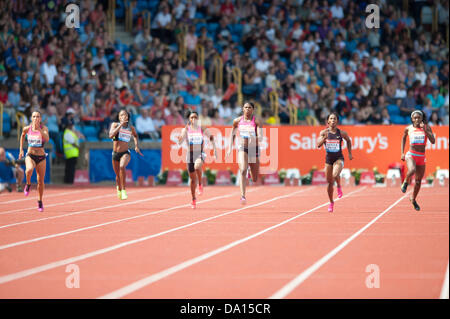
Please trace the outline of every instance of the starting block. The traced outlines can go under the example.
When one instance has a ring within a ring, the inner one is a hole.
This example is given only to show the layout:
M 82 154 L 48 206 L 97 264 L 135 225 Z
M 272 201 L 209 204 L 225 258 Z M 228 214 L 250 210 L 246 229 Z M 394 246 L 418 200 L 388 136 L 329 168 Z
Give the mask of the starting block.
M 324 171 L 317 171 L 317 170 L 313 172 L 312 181 L 311 185 L 323 185 L 328 184 L 327 181 L 326 176 Z
M 286 177 L 284 181 L 285 186 L 297 186 L 301 185 L 301 180 L 300 180 L 297 178 L 288 178 Z
M 88 185 L 90 182 L 89 178 L 89 174 L 87 170 L 76 170 L 75 172 L 74 181 L 74 185 Z
M 132 184 L 134 182 L 132 176 L 132 171 L 128 169 L 126 171 L 126 178 L 125 183 L 128 184 Z
M 154 187 L 155 185 L 154 180 L 154 176 L 148 176 L 148 177 L 146 180 L 144 176 L 139 176 L 138 179 L 138 186 L 142 187 L 145 186 Z
M 231 176 L 229 171 L 225 170 L 221 170 L 217 172 L 215 182 L 216 185 L 231 185 Z
M 447 169 L 438 169 L 436 173 L 436 178 L 434 182 L 435 187 L 436 186 L 447 187 L 449 184 L 449 170 Z
M 182 181 L 181 172 L 177 170 L 172 170 L 174 171 L 168 171 L 168 173 L 166 183 L 165 185 L 168 186 L 178 186 L 182 185 Z
M 359 185 L 375 185 L 376 182 L 375 181 L 374 173 L 371 171 L 367 171 L 369 172 L 363 172 L 361 173 Z
M 280 184 L 280 180 L 279 177 L 278 172 L 271 172 L 273 173 L 265 174 L 264 181 L 264 185 L 276 185 Z
M 398 169 L 388 169 L 385 179 L 386 186 L 393 187 L 399 187 L 401 183 L 401 177 L 400 170 Z

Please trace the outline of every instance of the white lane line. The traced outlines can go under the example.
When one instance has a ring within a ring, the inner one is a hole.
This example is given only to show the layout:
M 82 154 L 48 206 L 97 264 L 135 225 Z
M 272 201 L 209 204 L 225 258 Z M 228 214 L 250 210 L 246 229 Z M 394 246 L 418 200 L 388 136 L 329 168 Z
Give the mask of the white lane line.
M 449 299 L 449 264 L 448 262 L 447 267 L 444 282 L 441 290 L 440 299 Z
M 83 199 L 74 200 L 67 202 L 56 203 L 45 205 L 45 208 L 53 207 L 58 206 L 81 202 L 98 199 L 100 198 L 111 197 L 115 197 L 118 195 L 114 194 L 109 194 L 107 195 L 99 195 L 99 196 L 83 198 Z M 2 212 L 0 214 L 1 215 L 18 212 L 22 212 L 30 210 L 36 210 L 36 207 L 30 207 L 28 208 L 24 208 L 18 209 Z M 128 192 L 131 195 L 149 190 L 142 189 L 140 190 Z M 92 191 L 90 190 L 84 190 L 87 191 Z
M 134 216 L 103 223 L 81 228 L 75 229 L 70 231 L 48 235 L 27 240 L 12 243 L 3 245 L 0 246 L 0 250 L 2 250 L 35 242 L 39 241 L 63 236 L 83 231 L 97 228 L 121 222 L 135 219 L 151 215 L 159 214 L 160 213 L 190 206 L 190 204 L 184 204 L 182 205 L 176 206 L 169 208 L 150 212 L 139 215 Z M 0 227 L 1 228 L 9 227 L 38 221 L 51 219 L 63 217 L 76 214 L 84 213 L 92 211 L 96 211 L 104 209 L 126 205 L 126 203 L 122 204 L 91 209 L 89 210 L 62 215 L 45 218 L 38 220 L 27 221 Z M 176 193 L 158 196 L 146 199 L 130 202 L 127 204 L 136 203 L 150 201 L 156 199 L 171 197 L 186 193 L 186 191 Z M 219 199 L 231 197 L 236 195 L 236 193 L 231 193 L 233 194 L 217 196 L 209 199 L 198 202 L 199 203 L 203 203 Z M 248 191 L 248 193 L 256 190 Z
M 392 204 L 386 209 L 367 224 L 331 251 L 292 280 L 268 298 L 271 299 L 280 299 L 285 297 L 300 285 L 316 271 L 334 256 L 369 227 L 373 224 L 380 218 L 394 207 L 410 193 L 408 192 Z
M 98 298 L 103 299 L 114 299 L 123 297 L 140 289 L 146 286 L 169 276 L 214 256 L 230 249 L 249 240 L 257 237 L 265 233 L 281 226 L 289 222 L 329 204 L 328 202 L 327 202 L 305 212 L 299 214 L 282 222 L 258 232 L 246 237 L 196 257 L 149 276 Z M 359 189 L 349 193 L 341 198 L 340 199 L 347 197 L 356 192 L 362 191 L 365 187 Z M 289 197 L 286 195 L 282 197 Z M 338 198 L 334 201 L 340 200 Z
M 58 193 L 54 194 L 45 195 L 45 198 L 48 198 L 62 196 L 77 193 L 81 193 L 91 191 L 89 190 L 85 190 L 86 189 L 82 190 L 72 191 L 62 193 Z M 29 197 L 28 198 L 12 200 L 7 201 L 3 202 L 0 202 L 0 204 L 7 204 L 25 201 L 37 200 L 35 198 Z
M 186 192 L 177 192 L 175 193 L 161 195 L 139 200 L 131 201 L 127 201 L 120 204 L 113 205 L 109 206 L 103 206 L 95 208 L 85 210 L 77 211 L 65 214 L 47 217 L 19 222 L 0 226 L 0 229 L 2 229 L 11 227 L 21 225 L 53 219 L 65 217 L 73 215 L 81 214 L 89 212 L 97 211 L 105 209 L 120 207 L 132 204 L 150 201 L 164 198 L 176 196 Z
M 261 202 L 257 204 L 245 206 L 239 209 L 230 211 L 191 223 L 154 234 L 118 244 L 94 251 L 81 255 L 43 265 L 0 277 L 0 284 L 6 283 L 45 271 L 69 264 L 83 260 L 119 249 L 130 245 L 138 243 L 186 228 L 211 220 L 250 208 L 262 205 L 265 203 L 281 198 L 280 196 L 271 200 Z M 313 187 L 301 190 L 289 195 L 290 196 L 315 188 Z M 190 206 L 188 205 L 184 205 L 183 207 Z M 288 196 L 284 195 L 283 198 Z

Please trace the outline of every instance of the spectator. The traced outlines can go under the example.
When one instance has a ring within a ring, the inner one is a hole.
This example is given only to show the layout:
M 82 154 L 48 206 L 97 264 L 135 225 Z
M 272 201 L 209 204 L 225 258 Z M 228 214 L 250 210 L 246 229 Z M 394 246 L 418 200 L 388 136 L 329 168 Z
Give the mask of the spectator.
M 440 126 L 442 125 L 442 121 L 437 111 L 433 111 L 431 114 L 430 118 L 428 122 L 430 126 Z
M 80 136 L 78 132 L 74 128 L 74 121 L 70 118 L 64 131 L 63 139 L 63 143 L 64 153 L 66 161 L 65 168 L 64 183 L 69 184 L 73 184 L 75 173 L 77 161 L 79 154 L 80 143 L 79 140 Z
M 138 33 L 134 39 L 134 43 L 135 47 L 138 51 L 143 52 L 151 45 L 152 41 L 152 37 L 150 33 L 150 29 L 145 27 L 143 31 Z
M 174 106 L 176 105 L 173 105 L 169 107 L 169 111 L 170 113 L 167 117 L 166 115 L 165 121 L 167 125 L 183 125 L 184 123 L 183 117 L 181 115 L 177 110 L 178 109 Z
M 155 127 L 153 121 L 149 116 L 149 112 L 148 108 L 141 108 L 140 111 L 141 114 L 136 118 L 136 128 L 138 135 L 140 139 L 158 139 L 159 137 Z
M 161 138 L 162 134 L 161 132 L 162 126 L 164 126 L 166 123 L 164 119 L 163 113 L 161 110 L 157 110 L 153 119 L 152 118 L 153 122 L 155 129 L 158 135 L 158 138 Z
M 207 107 L 205 107 L 201 109 L 203 110 L 199 116 L 199 120 L 202 124 L 204 126 L 211 126 L 212 124 L 212 120 L 210 116 L 209 115 L 209 108 Z
M 217 125 L 225 125 L 225 123 L 224 119 L 220 117 L 219 110 L 217 109 L 212 109 L 210 118 L 211 117 L 212 125 L 216 126 Z
M 439 89 L 438 88 L 434 88 L 431 94 L 426 95 L 427 98 L 431 101 L 431 105 L 433 109 L 437 109 L 440 110 L 444 105 L 445 101 L 443 96 L 439 93 Z
M 52 55 L 49 55 L 46 60 L 41 66 L 40 70 L 41 76 L 42 77 L 41 82 L 43 82 L 47 85 L 52 85 L 54 82 L 55 76 L 57 75 L 57 71 L 56 67 L 54 63 L 54 59 Z
M 351 69 L 350 65 L 346 65 L 345 68 L 345 70 L 339 73 L 338 77 L 338 81 L 341 86 L 344 86 L 348 88 L 351 87 L 356 80 L 355 74 L 351 71 Z
M 158 12 L 153 20 L 152 28 L 153 32 L 152 36 L 159 38 L 163 43 L 170 44 L 174 42 L 173 31 L 173 19 L 171 14 L 169 11 L 169 7 L 167 3 L 164 3 L 161 8 L 159 12 Z

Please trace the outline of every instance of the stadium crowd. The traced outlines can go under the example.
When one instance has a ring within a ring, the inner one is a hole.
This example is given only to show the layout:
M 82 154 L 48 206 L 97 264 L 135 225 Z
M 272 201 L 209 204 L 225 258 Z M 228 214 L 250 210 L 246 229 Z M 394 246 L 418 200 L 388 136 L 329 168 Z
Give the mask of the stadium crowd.
M 16 126 L 16 112 L 23 112 L 28 118 L 33 110 L 40 110 L 53 140 L 58 141 L 68 120 L 73 119 L 86 140 L 109 140 L 106 133 L 120 108 L 127 107 L 141 138 L 159 139 L 162 125 L 185 123 L 184 111 L 189 108 L 197 110 L 204 125 L 228 125 L 241 111 L 235 95 L 226 94 L 233 79 L 232 68 L 239 67 L 242 72 L 242 92 L 245 99 L 253 99 L 261 104 L 263 121 L 267 125 L 275 124 L 277 114 L 281 124 L 290 124 L 289 103 L 296 107 L 298 124 L 306 126 L 308 117 L 321 124 L 332 109 L 340 113 L 342 124 L 406 124 L 412 109 L 422 108 L 433 125 L 449 124 L 448 44 L 446 38 L 448 26 L 448 1 L 410 1 L 408 13 L 402 9 L 403 1 L 372 1 L 380 6 L 380 28 L 367 28 L 365 3 L 346 0 L 258 0 L 254 1 L 232 0 L 191 0 L 133 1 L 133 44 L 128 46 L 110 37 L 106 25 L 108 1 L 80 1 L 80 28 L 66 28 L 65 1 L 33 0 L 0 0 L 0 100 L 12 128 Z M 438 6 L 438 29 L 431 33 L 431 24 L 422 24 L 421 8 Z M 215 88 L 214 58 L 218 54 L 223 62 L 223 87 Z M 180 62 L 176 37 L 184 28 L 187 60 Z M 268 93 L 276 89 L 279 105 L 278 114 L 272 113 Z M 196 65 L 196 44 L 204 46 L 205 66 Z M 124 15 L 124 1 L 116 0 L 116 16 L 119 21 Z M 151 27 L 145 29 L 142 14 L 143 9 L 151 11 Z M 196 85 L 203 67 L 206 73 L 206 84 Z

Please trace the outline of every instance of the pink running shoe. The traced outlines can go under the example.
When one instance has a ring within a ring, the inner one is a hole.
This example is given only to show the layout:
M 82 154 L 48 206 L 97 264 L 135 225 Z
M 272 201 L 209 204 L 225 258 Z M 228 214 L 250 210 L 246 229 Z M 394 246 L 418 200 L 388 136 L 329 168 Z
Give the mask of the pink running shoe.
M 28 196 L 31 188 L 31 184 L 26 184 L 25 189 L 24 187 L 24 192 L 25 196 Z
M 242 195 L 240 200 L 242 205 L 245 205 L 246 203 L 246 198 L 243 196 Z
M 39 212 L 43 212 L 43 210 L 44 210 L 42 201 L 38 201 L 38 210 Z
M 334 202 L 332 203 L 330 203 L 328 207 L 328 212 L 333 212 L 334 206 Z
M 197 208 L 196 207 L 196 200 L 192 200 L 191 207 L 193 209 Z
M 337 191 L 338 198 L 341 198 L 343 195 L 342 189 L 343 188 L 339 187 L 338 186 Z
M 202 195 L 203 193 L 203 186 L 204 185 L 200 184 L 198 186 L 198 192 L 197 190 L 198 195 Z

